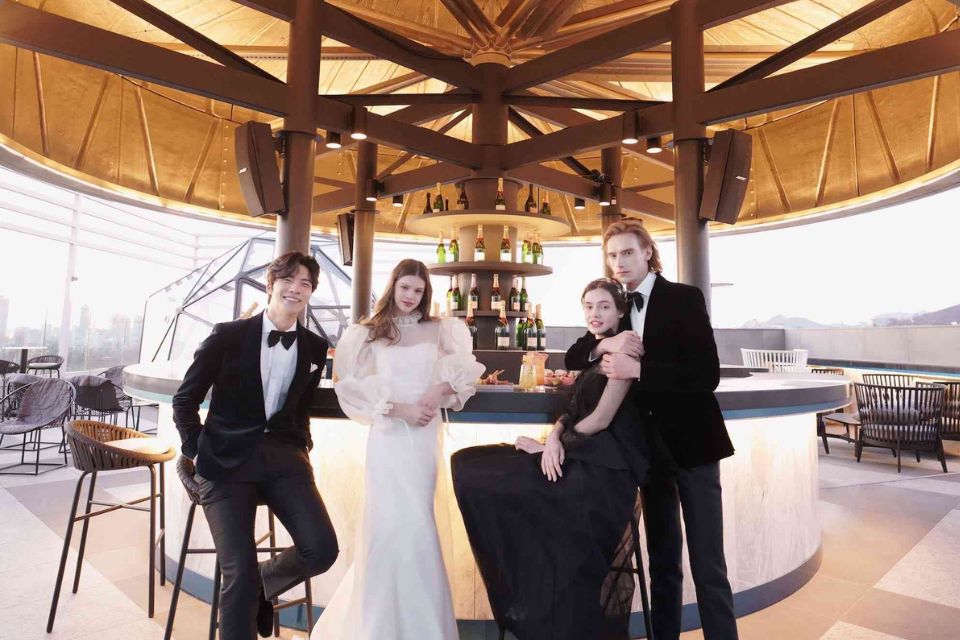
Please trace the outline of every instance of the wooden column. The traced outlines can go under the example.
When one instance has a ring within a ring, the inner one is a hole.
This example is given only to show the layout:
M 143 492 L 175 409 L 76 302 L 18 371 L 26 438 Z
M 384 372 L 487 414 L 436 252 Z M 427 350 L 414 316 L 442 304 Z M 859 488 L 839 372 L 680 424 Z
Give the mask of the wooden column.
M 703 154 L 706 129 L 695 117 L 696 103 L 704 93 L 704 67 L 703 32 L 697 21 L 696 0 L 680 0 L 671 7 L 673 32 L 672 47 L 672 76 L 675 143 L 675 208 L 679 281 L 701 288 L 709 310 L 710 306 L 709 236 L 707 223 L 698 217 L 703 188 L 704 159 Z
M 377 176 L 377 166 L 378 146 L 372 142 L 360 141 L 357 145 L 357 176 L 355 194 L 355 214 L 353 248 L 352 312 L 351 320 L 354 324 L 369 314 L 372 289 L 372 267 L 376 209 L 376 203 L 365 200 L 367 182 Z
M 613 192 L 616 202 L 612 201 L 610 205 L 601 208 L 601 225 L 603 233 L 611 225 L 622 220 L 622 199 L 618 197 L 620 193 L 622 184 L 622 172 L 621 168 L 622 150 L 620 145 L 610 146 L 601 149 L 601 171 L 610 182 L 613 188 Z M 612 271 L 607 266 L 605 254 L 602 258 L 605 277 L 612 277 Z
M 293 250 L 309 254 L 316 148 L 316 115 L 322 31 L 320 23 L 322 4 L 311 0 L 296 0 L 296 16 L 290 26 L 290 44 L 287 70 L 288 100 L 287 114 L 283 124 L 286 137 L 286 145 L 283 170 L 287 212 L 278 217 L 276 251 L 277 256 Z

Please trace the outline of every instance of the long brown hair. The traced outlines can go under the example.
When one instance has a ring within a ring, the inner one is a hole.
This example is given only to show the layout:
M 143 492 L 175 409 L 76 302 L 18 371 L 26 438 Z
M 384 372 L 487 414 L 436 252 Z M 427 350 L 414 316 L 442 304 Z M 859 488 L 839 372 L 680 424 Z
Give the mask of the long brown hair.
M 392 318 L 397 314 L 397 307 L 395 301 L 395 294 L 396 282 L 402 277 L 411 275 L 421 278 L 425 283 L 423 296 L 416 310 L 420 312 L 422 317 L 420 322 L 432 321 L 430 314 L 430 306 L 432 298 L 432 288 L 427 267 L 422 262 L 412 259 L 403 259 L 392 270 L 386 289 L 375 305 L 373 313 L 370 317 L 362 320 L 361 324 L 371 327 L 368 341 L 372 342 L 381 339 L 387 339 L 392 345 L 400 340 L 400 334 Z
M 628 234 L 634 234 L 637 238 L 641 248 L 651 248 L 652 252 L 648 265 L 649 271 L 656 273 L 661 273 L 663 269 L 657 245 L 648 231 L 639 220 L 628 218 L 610 225 L 604 232 L 602 240 L 604 249 L 608 240 L 615 235 Z

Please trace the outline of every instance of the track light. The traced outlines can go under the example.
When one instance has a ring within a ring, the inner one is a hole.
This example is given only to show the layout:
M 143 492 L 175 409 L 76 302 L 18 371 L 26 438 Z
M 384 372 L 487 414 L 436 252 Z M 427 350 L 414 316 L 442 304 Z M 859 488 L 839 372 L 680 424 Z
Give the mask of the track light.
M 339 132 L 332 131 L 328 131 L 326 140 L 325 147 L 329 149 L 340 149 L 342 146 L 341 140 L 341 136 Z
M 392 206 L 396 208 L 403 208 L 403 194 L 393 195 L 392 202 Z
M 626 111 L 622 116 L 622 143 L 626 145 L 632 145 L 637 144 L 639 140 L 638 135 L 640 120 L 640 116 L 636 110 Z
M 647 138 L 647 150 L 646 148 L 647 153 L 654 154 L 661 153 L 663 150 L 661 138 L 660 136 L 655 136 Z
M 574 210 L 585 210 L 585 199 L 578 197 L 574 197 Z
M 599 202 L 600 206 L 610 206 L 612 199 L 612 188 L 610 183 L 604 181 L 599 187 Z
M 367 138 L 367 112 L 366 108 L 357 105 L 352 112 L 352 130 L 350 137 L 355 140 L 363 140 Z
M 366 181 L 365 192 L 365 200 L 368 202 L 376 202 L 379 194 L 382 193 L 382 183 L 381 183 L 375 179 L 371 179 Z

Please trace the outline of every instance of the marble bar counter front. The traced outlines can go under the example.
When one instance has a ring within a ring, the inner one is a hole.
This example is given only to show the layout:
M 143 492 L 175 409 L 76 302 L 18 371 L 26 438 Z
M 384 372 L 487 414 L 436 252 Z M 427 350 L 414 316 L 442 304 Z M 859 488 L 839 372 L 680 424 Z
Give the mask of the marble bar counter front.
M 843 406 L 849 402 L 849 384 L 841 379 L 804 374 L 754 374 L 747 377 L 723 377 L 716 392 L 737 454 L 721 462 L 725 552 L 738 617 L 778 602 L 808 581 L 819 568 L 821 535 L 818 507 L 818 442 L 815 429 L 815 413 Z M 519 435 L 539 437 L 545 434 L 568 397 L 564 390 L 539 388 L 535 391 L 481 390 L 457 413 L 451 413 L 445 440 L 445 465 L 438 482 L 436 517 L 442 538 L 450 540 L 444 551 L 461 638 L 475 640 L 498 637 L 481 578 L 478 573 L 450 483 L 449 458 L 456 450 L 477 445 L 514 442 Z M 318 614 L 330 599 L 352 561 L 363 496 L 366 427 L 346 419 L 339 408 L 330 380 L 316 390 L 310 428 L 315 445 L 310 454 L 320 492 L 337 531 L 341 555 L 328 572 L 312 580 L 314 604 Z M 158 436 L 178 444 L 179 438 L 172 419 L 171 401 L 189 362 L 159 362 L 126 367 L 124 389 L 133 396 L 160 402 Z M 174 570 L 190 503 L 172 468 L 167 472 L 167 565 Z M 184 589 L 196 597 L 210 601 L 215 558 L 207 555 L 188 556 Z M 687 555 L 684 550 L 684 629 L 698 626 L 695 595 Z M 213 546 L 209 531 L 199 512 L 190 541 L 196 548 Z M 302 609 L 285 610 L 284 625 L 306 627 Z M 642 615 L 634 613 L 630 628 L 635 637 L 643 634 Z M 261 509 L 256 522 L 258 533 L 266 529 L 266 510 Z M 287 534 L 281 529 L 278 544 L 290 544 Z M 301 597 L 301 586 L 287 593 L 287 598 Z M 640 612 L 639 594 L 635 595 L 634 612 Z

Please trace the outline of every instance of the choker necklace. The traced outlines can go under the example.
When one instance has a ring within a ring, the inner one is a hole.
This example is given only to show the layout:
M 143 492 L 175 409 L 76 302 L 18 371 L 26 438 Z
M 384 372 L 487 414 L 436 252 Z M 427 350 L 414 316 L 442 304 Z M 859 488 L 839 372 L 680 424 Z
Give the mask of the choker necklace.
M 396 316 L 392 318 L 393 322 L 398 326 L 409 326 L 418 323 L 422 319 L 422 315 L 419 311 L 415 311 L 408 316 Z

